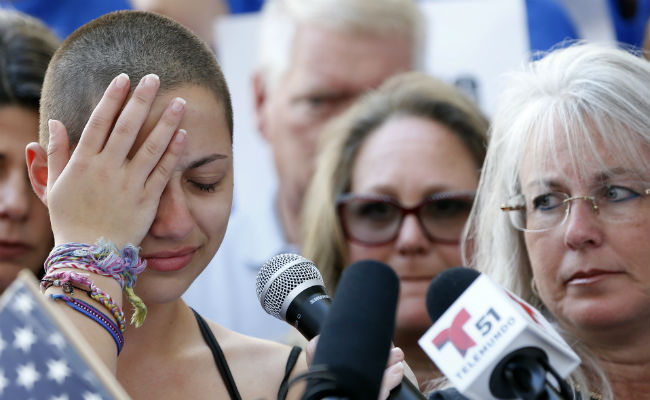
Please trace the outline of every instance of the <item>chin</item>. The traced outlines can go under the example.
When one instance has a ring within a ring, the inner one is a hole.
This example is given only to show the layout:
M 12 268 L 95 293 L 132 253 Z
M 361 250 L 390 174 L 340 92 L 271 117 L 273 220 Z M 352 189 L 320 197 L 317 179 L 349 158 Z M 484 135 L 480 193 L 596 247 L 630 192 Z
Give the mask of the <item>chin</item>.
M 590 302 L 586 304 L 575 304 L 573 309 L 568 312 L 565 319 L 575 329 L 585 331 L 606 330 L 613 329 L 617 330 L 622 328 L 627 330 L 632 325 L 637 325 L 641 322 L 646 323 L 650 317 L 650 302 L 647 298 L 643 299 L 635 299 L 633 295 L 626 297 L 625 301 L 619 302 L 610 302 L 604 301 L 594 302 Z
M 159 304 L 169 303 L 178 300 L 189 286 L 192 282 L 179 274 L 175 274 L 175 276 L 162 276 L 155 274 L 148 274 L 146 270 L 143 274 L 138 277 L 134 290 L 137 295 L 146 303 Z
M 421 307 L 398 307 L 396 319 L 396 329 L 402 331 L 422 332 L 423 333 L 431 326 L 431 322 L 426 310 Z

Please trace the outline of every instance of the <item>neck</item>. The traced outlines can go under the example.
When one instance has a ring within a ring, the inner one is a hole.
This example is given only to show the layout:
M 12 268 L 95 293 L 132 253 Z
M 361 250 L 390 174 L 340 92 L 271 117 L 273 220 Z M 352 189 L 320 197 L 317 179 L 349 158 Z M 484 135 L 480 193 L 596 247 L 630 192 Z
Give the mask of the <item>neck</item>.
M 618 399 L 646 399 L 650 398 L 650 360 L 646 359 L 637 363 L 609 361 L 601 360 L 601 364 L 612 386 L 613 398 Z
M 280 185 L 278 192 L 276 203 L 278 213 L 285 238 L 286 241 L 291 244 L 297 244 L 298 242 L 300 226 L 300 217 L 302 206 L 302 198 L 299 194 L 283 189 Z
M 415 375 L 420 389 L 424 391 L 428 386 L 429 381 L 440 376 L 439 370 L 422 349 L 418 346 L 418 340 L 424 332 L 417 332 L 413 331 L 407 332 L 396 330 L 394 340 L 395 346 L 400 347 L 404 352 L 405 356 L 405 360 Z
M 125 333 L 125 346 L 118 360 L 127 360 L 132 357 L 145 357 L 164 354 L 169 355 L 178 351 L 182 346 L 180 345 L 183 340 L 189 324 L 194 323 L 194 317 L 191 310 L 179 299 L 171 303 L 161 304 L 148 304 L 147 316 L 142 326 L 137 328 L 129 323 L 131 316 L 127 309 L 131 309 L 129 304 L 125 303 L 125 315 L 127 326 Z
M 596 334 L 591 333 L 581 340 L 595 356 L 599 364 L 603 369 L 611 385 L 614 399 L 650 399 L 650 326 L 647 319 L 640 318 L 641 323 L 634 327 L 617 328 L 615 333 L 604 330 L 594 330 Z

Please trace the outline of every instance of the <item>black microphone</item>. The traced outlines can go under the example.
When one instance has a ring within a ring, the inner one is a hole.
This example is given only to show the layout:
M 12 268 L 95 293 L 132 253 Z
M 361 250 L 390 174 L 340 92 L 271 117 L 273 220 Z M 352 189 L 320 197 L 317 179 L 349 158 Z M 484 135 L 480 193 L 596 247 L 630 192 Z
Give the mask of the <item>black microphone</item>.
M 268 260 L 259 270 L 256 281 L 256 292 L 263 309 L 269 314 L 294 326 L 306 339 L 310 340 L 320 332 L 321 324 L 329 313 L 331 298 L 327 295 L 321 275 L 316 266 L 313 262 L 299 255 L 286 253 L 277 255 Z M 424 396 L 412 382 L 405 377 L 401 383 L 390 392 L 389 400 L 424 400 Z
M 390 349 L 395 323 L 395 314 L 399 289 L 399 280 L 393 270 L 383 263 L 368 260 L 354 263 L 344 270 L 328 316 L 323 324 L 321 333 L 310 371 L 315 371 L 316 375 L 308 381 L 303 400 L 320 399 L 329 396 L 335 396 L 349 399 L 376 400 L 378 395 Z
M 516 398 L 530 400 L 572 399 L 572 393 L 564 378 L 581 362 L 577 356 L 539 312 L 521 299 L 490 280 L 487 276 L 469 268 L 455 267 L 444 271 L 436 276 L 430 285 L 427 294 L 427 309 L 434 324 L 419 341 L 421 347 L 462 394 L 471 398 L 492 399 L 503 399 Z

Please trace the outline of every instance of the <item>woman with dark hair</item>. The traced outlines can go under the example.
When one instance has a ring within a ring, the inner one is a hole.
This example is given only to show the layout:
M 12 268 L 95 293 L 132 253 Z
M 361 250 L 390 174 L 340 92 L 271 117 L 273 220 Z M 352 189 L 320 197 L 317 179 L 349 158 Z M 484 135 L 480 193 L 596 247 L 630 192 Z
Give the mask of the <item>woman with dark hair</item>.
M 42 274 L 42 267 L 53 242 L 47 208 L 40 202 L 30 186 L 25 159 L 25 145 L 38 139 L 39 107 L 41 89 L 48 63 L 59 44 L 57 37 L 37 19 L 15 11 L 0 10 L 0 232 L 0 293 L 12 282 L 20 269 L 27 268 L 37 275 Z

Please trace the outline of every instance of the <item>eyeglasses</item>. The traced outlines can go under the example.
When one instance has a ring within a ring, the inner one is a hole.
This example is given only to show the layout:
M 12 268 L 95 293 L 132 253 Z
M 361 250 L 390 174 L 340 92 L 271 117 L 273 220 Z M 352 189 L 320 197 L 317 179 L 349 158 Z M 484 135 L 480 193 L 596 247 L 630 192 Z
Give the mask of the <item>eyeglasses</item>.
M 611 223 L 629 222 L 637 217 L 642 208 L 644 199 L 650 195 L 650 188 L 642 188 L 643 184 L 631 185 L 617 185 L 609 184 L 597 188 L 588 195 L 570 197 L 568 194 L 556 191 L 548 192 L 526 198 L 524 194 L 515 195 L 505 204 L 501 206 L 501 210 L 509 214 L 511 224 L 517 229 L 526 232 L 543 232 L 563 224 L 567 219 L 571 209 L 571 203 L 575 200 L 590 201 L 592 210 L 604 221 Z
M 337 210 L 345 234 L 348 240 L 370 246 L 386 244 L 396 239 L 399 233 L 404 218 L 410 214 L 414 214 L 427 238 L 433 242 L 455 244 L 459 242 L 460 236 L 471 209 L 475 193 L 473 190 L 462 192 L 447 192 L 437 193 L 428 197 L 414 207 L 406 208 L 390 196 L 372 195 L 342 194 L 337 200 Z

